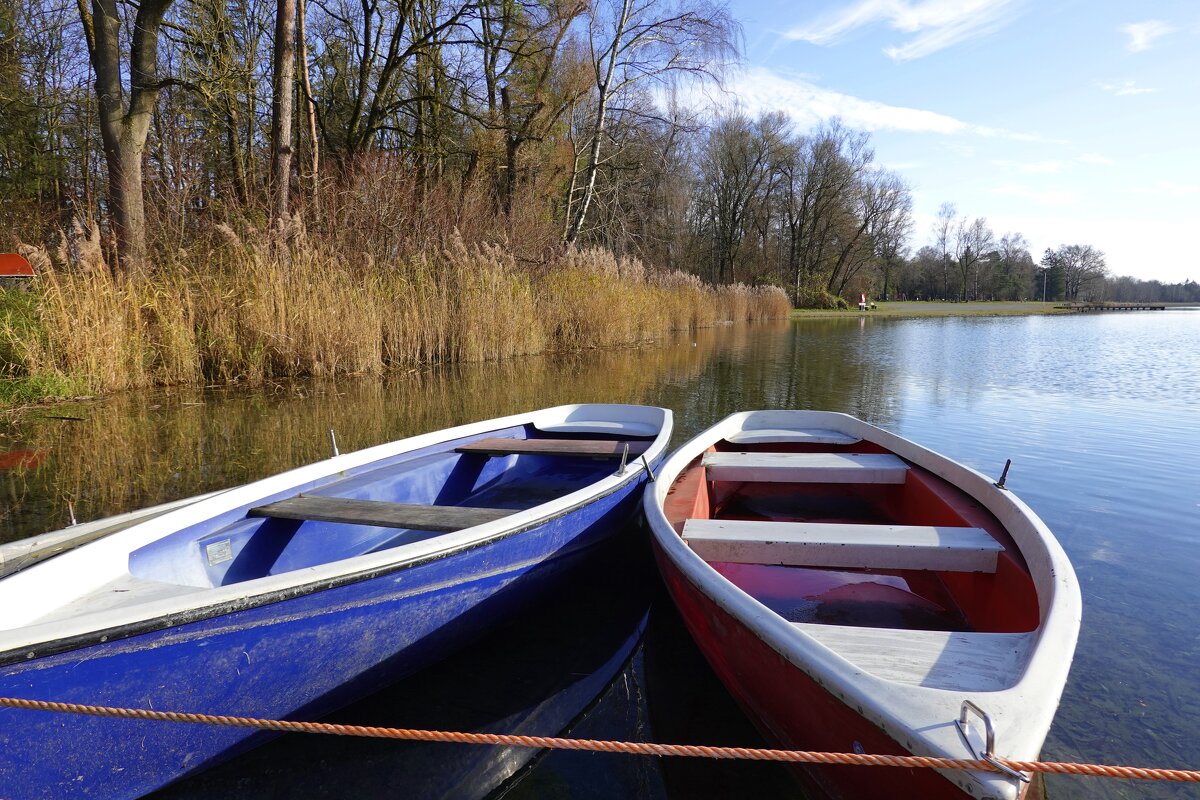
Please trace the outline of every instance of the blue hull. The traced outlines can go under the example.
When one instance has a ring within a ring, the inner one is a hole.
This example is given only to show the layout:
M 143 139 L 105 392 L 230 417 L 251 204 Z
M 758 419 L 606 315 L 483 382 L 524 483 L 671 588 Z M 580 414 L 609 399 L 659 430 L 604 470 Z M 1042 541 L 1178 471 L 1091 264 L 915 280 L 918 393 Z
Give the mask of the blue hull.
M 320 716 L 439 659 L 501 619 L 539 598 L 607 537 L 631 524 L 644 480 L 636 480 L 591 503 L 534 527 L 465 551 L 377 575 L 362 575 L 328 589 L 317 587 L 250 608 L 0 667 L 0 696 L 271 718 L 311 719 Z M 0 710 L 0 795 L 16 799 L 42 797 L 136 797 L 227 758 L 267 738 L 270 734 L 190 724 L 120 720 L 18 710 Z

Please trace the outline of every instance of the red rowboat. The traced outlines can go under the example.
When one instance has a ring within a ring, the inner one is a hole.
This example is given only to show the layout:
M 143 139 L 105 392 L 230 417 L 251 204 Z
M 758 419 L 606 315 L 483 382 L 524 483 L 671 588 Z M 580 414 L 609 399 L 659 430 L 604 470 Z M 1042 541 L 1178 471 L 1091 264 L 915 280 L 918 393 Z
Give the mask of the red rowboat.
M 668 459 L 644 499 L 661 574 L 691 634 L 724 684 L 770 740 L 787 749 L 946 757 L 1036 760 L 1057 707 L 1075 649 L 1082 603 L 1074 571 L 1061 547 L 1035 513 L 1006 489 L 971 469 L 848 415 L 814 411 L 758 411 L 735 414 L 693 439 Z M 823 765 L 802 770 L 805 783 L 831 797 L 1024 798 L 1030 794 L 1025 775 L 994 772 Z

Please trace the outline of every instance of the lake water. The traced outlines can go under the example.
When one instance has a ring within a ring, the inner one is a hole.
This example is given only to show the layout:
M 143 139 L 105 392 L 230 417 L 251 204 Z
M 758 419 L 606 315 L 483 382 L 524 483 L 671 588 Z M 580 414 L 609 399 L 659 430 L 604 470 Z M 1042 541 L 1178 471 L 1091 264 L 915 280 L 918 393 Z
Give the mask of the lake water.
M 289 383 L 254 389 L 185 389 L 136 394 L 40 410 L 0 421 L 0 451 L 29 450 L 41 465 L 0 473 L 0 542 L 63 526 L 72 509 L 80 521 L 236 484 L 328 455 L 331 427 L 343 451 L 454 424 L 565 402 L 634 402 L 668 406 L 676 412 L 677 442 L 737 409 L 821 408 L 852 413 L 994 476 L 1012 458 L 1008 486 L 1041 514 L 1071 557 L 1083 589 L 1084 619 L 1074 667 L 1044 754 L 1047 759 L 1200 768 L 1200 526 L 1200 310 L 1162 312 L 1042 317 L 900 319 L 853 316 L 711 330 L 640 348 L 416 371 L 382 380 Z M 716 744 L 757 744 L 756 736 L 707 672 L 644 565 L 596 594 L 623 597 L 620 613 L 577 591 L 561 608 L 499 633 L 440 672 L 478 676 L 478 668 L 541 645 L 545 697 L 540 702 L 529 662 L 491 670 L 489 695 L 515 698 L 501 709 L 482 704 L 462 724 L 519 723 L 530 707 L 573 735 Z M 404 788 L 405 764 L 451 762 L 437 747 L 412 752 L 372 743 L 313 744 L 285 738 L 163 795 L 278 797 L 287 774 L 310 794 L 340 797 L 350 773 L 367 776 L 354 793 L 434 795 L 443 789 Z M 537 759 L 503 789 L 506 797 L 720 797 L 750 785 L 760 794 L 799 796 L 784 773 L 771 765 L 666 764 L 653 760 L 555 752 Z M 342 718 L 405 726 L 437 720 L 437 709 L 414 706 L 414 697 L 438 697 L 436 674 L 400 686 L 393 694 L 348 711 Z M 1048 783 L 1051 798 L 1195 797 L 1194 787 L 1052 776 Z

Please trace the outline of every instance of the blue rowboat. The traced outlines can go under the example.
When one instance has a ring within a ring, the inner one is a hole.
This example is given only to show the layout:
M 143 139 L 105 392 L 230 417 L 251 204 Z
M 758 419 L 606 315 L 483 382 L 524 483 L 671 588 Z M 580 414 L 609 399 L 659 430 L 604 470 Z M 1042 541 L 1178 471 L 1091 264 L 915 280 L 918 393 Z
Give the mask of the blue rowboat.
M 0 696 L 271 718 L 312 718 L 328 712 L 440 658 L 535 599 L 631 520 L 650 467 L 661 459 L 671 431 L 671 412 L 661 408 L 615 405 L 564 406 L 452 428 L 332 458 L 221 493 L 111 535 L 0 580 Z M 267 735 L 236 728 L 113 719 L 0 709 L 0 786 L 5 797 L 137 797 L 263 741 Z

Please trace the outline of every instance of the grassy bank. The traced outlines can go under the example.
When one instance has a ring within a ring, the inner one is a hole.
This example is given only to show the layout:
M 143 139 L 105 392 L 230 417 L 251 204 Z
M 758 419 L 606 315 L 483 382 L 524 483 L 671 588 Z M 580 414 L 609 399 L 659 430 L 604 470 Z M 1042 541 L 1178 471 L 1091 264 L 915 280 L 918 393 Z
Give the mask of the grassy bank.
M 795 318 L 836 317 L 855 315 L 903 317 L 993 316 L 1013 316 L 1069 313 L 1055 307 L 1062 303 L 1051 302 L 1047 303 L 1027 301 L 961 302 L 922 301 L 918 302 L 878 302 L 875 309 L 862 313 L 856 308 L 848 310 L 819 310 L 799 309 L 794 312 Z
M 741 286 L 709 287 L 690 274 L 651 272 L 639 261 L 600 250 L 566 251 L 526 266 L 499 244 L 466 244 L 461 237 L 396 261 L 355 258 L 296 234 L 284 251 L 244 241 L 226 228 L 223 243 L 202 259 L 182 256 L 147 280 L 116 277 L 93 256 L 60 257 L 38 248 L 28 252 L 40 276 L 31 293 L 5 293 L 0 305 L 0 403 L 10 404 L 48 396 L 98 394 L 134 388 L 182 384 L 250 382 L 296 377 L 374 374 L 421 364 L 493 360 L 527 354 L 632 344 L 673 330 L 787 315 L 791 307 L 782 291 Z

